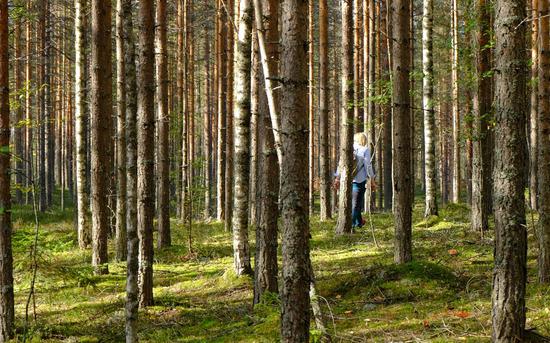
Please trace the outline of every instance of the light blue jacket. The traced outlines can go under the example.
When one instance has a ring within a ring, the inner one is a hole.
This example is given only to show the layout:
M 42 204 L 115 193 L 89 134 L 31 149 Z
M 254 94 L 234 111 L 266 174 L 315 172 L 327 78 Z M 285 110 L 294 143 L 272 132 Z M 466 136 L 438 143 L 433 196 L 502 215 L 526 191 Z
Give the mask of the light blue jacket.
M 354 159 L 357 159 L 357 163 L 358 169 L 357 173 L 353 181 L 355 183 L 361 183 L 366 181 L 367 179 L 376 177 L 375 171 L 372 165 L 370 149 L 366 146 L 362 146 L 354 142 L 353 149 Z M 335 174 L 336 177 L 339 177 L 340 173 L 338 169 Z

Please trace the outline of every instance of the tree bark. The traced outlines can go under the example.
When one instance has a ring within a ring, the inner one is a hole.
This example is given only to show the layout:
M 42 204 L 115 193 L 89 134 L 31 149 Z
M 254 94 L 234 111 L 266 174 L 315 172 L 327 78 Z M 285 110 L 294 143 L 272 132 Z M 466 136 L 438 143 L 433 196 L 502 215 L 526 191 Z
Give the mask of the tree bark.
M 92 225 L 93 247 L 92 264 L 95 269 L 96 273 L 103 274 L 108 272 L 107 264 L 108 260 L 107 247 L 107 236 L 110 230 L 110 221 L 108 204 L 109 186 L 110 166 L 111 141 L 112 93 L 111 52 L 112 48 L 111 37 L 111 3 L 98 0 L 92 0 L 92 72 L 91 95 L 91 171 L 92 193 Z
M 218 26 L 217 39 L 219 43 L 219 49 L 217 59 L 217 64 L 219 69 L 218 95 L 218 121 L 217 178 L 217 219 L 222 221 L 225 217 L 225 188 L 226 150 L 226 143 L 227 91 L 227 44 L 226 40 L 227 34 L 227 17 L 223 13 L 222 0 L 218 0 L 217 5 L 217 14 Z
M 14 146 L 14 152 L 17 157 L 14 164 L 16 188 L 15 197 L 15 202 L 18 204 L 22 204 L 23 200 L 22 186 L 24 182 L 23 175 L 24 177 L 23 171 L 24 167 L 23 163 L 24 159 L 24 153 L 23 126 L 21 122 L 23 119 L 23 108 L 24 110 L 20 95 L 16 99 L 15 123 L 13 140 Z M 15 28 L 14 29 L 15 61 L 13 63 L 13 72 L 15 83 L 15 91 L 20 94 L 22 87 L 22 22 L 19 17 L 14 24 Z
M 169 171 L 170 167 L 169 142 L 170 117 L 168 111 L 168 75 L 167 64 L 168 60 L 167 43 L 166 0 L 158 0 L 156 8 L 156 67 L 157 99 L 158 133 L 157 169 L 158 177 L 157 197 L 158 209 L 158 238 L 157 243 L 159 248 L 167 247 L 171 245 L 170 219 L 170 209 Z
M 520 0 L 496 0 L 494 30 L 496 43 L 494 59 L 496 63 L 495 88 L 495 138 L 495 162 L 493 175 L 494 183 L 495 237 L 492 301 L 492 342 L 519 342 L 523 340 L 525 324 L 525 299 L 527 271 L 527 239 L 524 188 L 525 184 L 526 146 L 526 138 L 525 127 L 527 114 L 526 99 L 526 76 L 528 72 L 526 50 L 525 2 Z
M 135 52 L 135 40 L 133 29 L 132 7 L 135 3 L 131 0 L 124 0 L 122 7 L 124 32 L 126 44 L 124 54 L 125 63 L 126 111 L 125 129 L 127 146 L 126 161 L 127 187 L 126 199 L 127 203 L 126 219 L 127 237 L 127 271 L 126 294 L 126 343 L 132 343 L 137 342 L 137 327 L 139 300 L 138 275 L 139 261 L 139 242 L 137 228 L 137 137 L 136 132 L 137 128 L 136 124 L 137 118 L 137 92 L 136 75 Z
M 540 283 L 550 283 L 550 172 L 550 52 L 549 5 L 548 1 L 543 0 L 539 4 L 539 11 L 540 57 L 540 64 L 538 70 L 538 77 L 539 81 L 538 86 L 539 91 L 538 98 L 538 105 L 539 121 L 538 125 L 539 133 L 538 156 L 539 216 L 538 238 L 539 244 L 538 269 L 538 275 Z
M 453 164 L 452 201 L 457 204 L 460 200 L 461 181 L 460 144 L 460 124 L 459 99 L 458 64 L 459 66 L 458 55 L 458 15 L 457 0 L 452 0 L 452 26 L 451 24 L 452 32 L 452 106 L 453 128 Z
M 393 4 L 392 13 L 393 37 L 394 41 L 392 49 L 393 65 L 393 167 L 393 179 L 395 230 L 395 248 L 394 261 L 399 264 L 408 262 L 412 260 L 412 240 L 411 236 L 412 214 L 412 174 L 410 161 L 411 157 L 411 136 L 410 93 L 410 84 L 409 80 L 410 66 L 410 42 L 409 25 L 411 13 L 408 1 L 402 0 L 395 0 Z
M 283 258 L 283 273 L 281 335 L 283 342 L 309 342 L 309 289 L 311 280 L 309 250 L 308 181 L 305 171 L 307 160 L 308 120 L 306 99 L 307 95 L 307 1 L 290 0 L 283 2 L 282 21 L 281 77 L 284 81 L 281 90 L 281 117 L 283 158 L 281 172 L 281 189 L 283 228 L 282 250 Z
M 140 297 L 139 303 L 142 308 L 153 304 L 153 231 L 154 205 L 154 144 L 155 124 L 154 101 L 154 46 L 154 11 L 153 0 L 140 0 L 138 12 L 138 56 L 137 79 L 138 91 L 137 114 L 138 118 L 137 131 L 138 154 L 137 159 L 137 209 L 139 245 L 139 275 Z
M 391 104 L 391 100 L 388 100 L 384 106 L 383 131 L 383 144 L 384 148 L 383 165 L 383 175 L 384 209 L 387 211 L 391 211 L 393 207 L 393 202 L 392 159 L 393 141 L 392 132 L 392 114 L 393 110 Z M 385 81 L 392 81 L 391 74 L 391 63 L 390 56 L 393 43 L 391 39 L 392 34 L 391 29 L 391 17 L 389 0 L 384 0 L 384 4 L 380 7 L 384 10 L 381 14 L 381 29 L 383 29 L 384 35 L 386 38 L 384 58 L 382 62 L 382 69 L 386 74 Z
M 534 19 L 538 16 L 538 0 L 531 0 L 531 14 L 533 19 L 531 26 L 531 83 L 530 118 L 530 159 L 530 171 L 529 175 L 530 179 L 530 206 L 532 210 L 538 210 L 538 150 L 539 146 L 538 137 L 538 87 L 535 86 L 538 80 L 539 57 L 538 41 L 539 43 L 539 35 L 538 31 L 539 25 L 539 21 Z
M 234 0 L 224 0 L 227 7 L 227 12 L 228 19 L 226 24 L 227 26 L 227 106 L 226 129 L 226 145 L 225 184 L 225 216 L 224 227 L 228 233 L 231 229 L 233 212 L 234 190 L 234 132 L 233 111 L 234 81 L 233 77 L 234 67 L 234 59 L 233 61 L 235 46 L 235 37 Z
M 315 211 L 315 195 L 314 191 L 315 177 L 315 117 L 314 90 L 315 92 L 314 83 L 314 4 L 314 0 L 308 0 L 308 107 L 309 129 L 308 142 L 309 150 L 308 154 L 309 180 L 309 211 L 310 215 L 313 215 Z
M 251 0 L 240 0 L 239 9 L 239 22 L 235 53 L 234 85 L 235 89 L 234 117 L 235 127 L 235 159 L 234 163 L 235 191 L 233 220 L 232 224 L 234 257 L 234 267 L 237 275 L 252 274 L 250 258 L 250 248 L 248 240 L 248 213 L 250 158 L 250 151 L 251 87 L 251 45 L 252 41 L 251 35 L 253 16 L 253 9 Z
M 328 70 L 329 66 L 328 49 L 328 9 L 327 0 L 319 0 L 319 132 L 320 142 L 319 146 L 320 170 L 320 220 L 323 221 L 330 219 L 332 215 L 331 207 L 330 174 L 329 135 L 329 81 Z
M 472 229 L 476 231 L 483 232 L 489 229 L 488 219 L 490 208 L 491 197 L 492 177 L 491 162 L 490 125 L 492 108 L 491 79 L 488 75 L 491 67 L 490 64 L 491 52 L 488 46 L 490 39 L 490 19 L 489 4 L 484 0 L 477 0 L 478 23 L 479 27 L 477 34 L 477 43 L 478 49 L 476 58 L 477 60 L 477 92 L 474 98 L 474 130 L 475 139 L 473 143 L 472 194 L 472 210 L 471 215 Z
M 117 147 L 116 151 L 117 185 L 116 228 L 116 261 L 124 261 L 126 258 L 127 248 L 126 225 L 126 136 L 126 125 L 125 121 L 126 111 L 126 102 L 125 57 L 125 47 L 127 36 L 124 31 L 124 19 L 123 15 L 128 15 L 123 10 L 124 0 L 117 0 L 116 9 L 117 9 L 116 20 L 116 49 L 117 71 Z
M 206 36 L 204 42 L 204 57 L 205 61 L 204 68 L 204 73 L 205 79 L 204 83 L 205 87 L 205 98 L 203 118 L 204 129 L 203 130 L 204 141 L 203 143 L 204 155 L 206 159 L 204 163 L 204 182 L 205 186 L 204 203 L 204 216 L 207 221 L 211 219 L 212 177 L 211 179 L 212 171 L 212 162 L 213 158 L 212 149 L 212 125 L 211 102 L 211 81 L 210 46 L 210 37 L 208 32 L 205 32 Z
M 254 290 L 254 304 L 259 303 L 264 292 L 278 293 L 278 265 L 277 260 L 279 203 L 279 169 L 275 138 L 271 125 L 272 121 L 270 116 L 271 110 L 268 99 L 267 92 L 262 92 L 259 101 L 260 146 L 259 181 L 259 213 L 256 225 L 256 242 Z M 261 0 L 261 12 L 256 8 L 256 14 L 260 13 L 265 24 L 260 25 L 266 29 L 264 33 L 268 43 L 265 47 L 266 61 L 270 74 L 278 74 L 279 46 L 279 0 Z M 272 100 L 277 114 L 279 111 L 279 99 L 276 95 Z M 260 76 L 260 88 L 265 87 L 265 74 Z
M 426 187 L 425 208 L 424 216 L 427 217 L 438 214 L 437 199 L 435 160 L 435 118 L 433 92 L 434 87 L 433 84 L 434 77 L 433 72 L 433 0 L 423 0 L 423 7 L 422 30 L 422 42 L 423 46 L 422 53 L 423 57 L 422 61 L 423 65 L 423 101 L 424 123 L 425 171 L 425 183 Z
M 11 242 L 12 236 L 11 207 L 10 182 L 10 124 L 9 89 L 9 58 L 8 54 L 9 48 L 8 41 L 9 37 L 8 14 L 8 0 L 1 0 L 0 3 L 0 251 L 2 258 L 0 261 L 0 286 L 2 290 L 0 297 L 0 341 L 6 342 L 13 336 L 14 324 L 14 300 L 13 277 L 13 265 L 12 246 Z
M 340 181 L 338 219 L 336 229 L 336 234 L 344 234 L 352 232 L 351 224 L 351 208 L 352 178 L 351 174 L 352 170 L 352 160 L 353 128 L 354 130 L 353 120 L 354 112 L 353 107 L 348 104 L 353 101 L 353 77 L 354 73 L 353 64 L 353 33 L 352 10 L 351 0 L 341 0 L 342 12 L 342 56 L 341 67 L 342 65 L 341 86 L 342 93 L 341 103 L 340 150 L 339 163 Z

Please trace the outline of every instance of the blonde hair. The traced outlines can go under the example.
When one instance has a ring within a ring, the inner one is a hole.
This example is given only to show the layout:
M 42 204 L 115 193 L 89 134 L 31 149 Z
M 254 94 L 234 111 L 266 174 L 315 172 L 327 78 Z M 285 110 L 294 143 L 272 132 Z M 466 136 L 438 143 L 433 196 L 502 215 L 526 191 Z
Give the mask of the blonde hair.
M 367 137 L 365 133 L 363 132 L 359 132 L 354 135 L 354 143 L 358 144 L 362 146 L 367 146 L 368 142 L 367 141 Z

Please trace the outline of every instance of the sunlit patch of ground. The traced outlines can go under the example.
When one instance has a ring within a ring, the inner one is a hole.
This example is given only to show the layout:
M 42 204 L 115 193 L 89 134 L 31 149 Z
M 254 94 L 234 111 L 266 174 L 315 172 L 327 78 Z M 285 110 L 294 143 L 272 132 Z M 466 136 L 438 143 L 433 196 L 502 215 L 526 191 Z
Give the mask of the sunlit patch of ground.
M 492 232 L 486 233 L 484 238 L 469 229 L 469 209 L 464 205 L 450 205 L 442 209 L 439 217 L 422 218 L 422 202 L 418 199 L 415 208 L 413 235 L 414 243 L 414 262 L 399 266 L 393 264 L 393 217 L 387 213 L 374 213 L 371 224 L 350 236 L 338 237 L 333 234 L 334 222 L 319 223 L 316 218 L 312 218 L 311 254 L 326 322 L 335 342 L 353 342 L 427 341 L 436 342 L 490 342 L 490 301 L 492 262 Z M 271 342 L 279 340 L 279 301 L 276 295 L 267 295 L 262 304 L 252 308 L 252 279 L 235 277 L 232 271 L 232 239 L 219 223 L 193 225 L 193 245 L 196 257 L 188 259 L 187 232 L 177 221 L 172 221 L 174 247 L 155 252 L 155 306 L 140 311 L 140 338 L 142 342 Z M 33 341 L 56 342 L 121 342 L 124 338 L 125 263 L 110 263 L 110 275 L 94 276 L 90 266 L 91 252 L 78 250 L 71 208 L 42 214 L 40 227 L 36 303 L 30 302 L 27 337 Z M 15 229 L 14 239 L 17 327 L 18 339 L 22 340 L 25 330 L 25 308 L 31 278 L 29 252 L 33 237 L 33 216 L 29 207 L 14 210 Z M 550 335 L 550 289 L 536 283 L 536 252 L 531 219 L 529 215 L 530 238 L 527 324 L 545 335 Z M 312 322 L 312 341 L 319 336 Z M 36 309 L 36 322 L 32 317 Z

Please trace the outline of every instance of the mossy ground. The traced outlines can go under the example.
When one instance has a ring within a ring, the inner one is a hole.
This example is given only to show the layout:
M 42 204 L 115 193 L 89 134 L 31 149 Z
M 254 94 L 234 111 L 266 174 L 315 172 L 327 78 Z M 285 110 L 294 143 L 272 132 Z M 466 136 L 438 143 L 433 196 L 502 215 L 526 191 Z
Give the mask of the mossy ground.
M 376 213 L 371 217 L 378 246 L 373 243 L 373 232 L 367 227 L 349 236 L 339 237 L 333 234 L 334 222 L 321 223 L 312 217 L 311 254 L 327 325 L 336 342 L 407 341 L 449 342 L 453 341 L 490 342 L 490 300 L 492 265 L 492 233 L 488 232 L 483 239 L 469 228 L 469 209 L 464 205 L 449 205 L 442 208 L 439 217 L 422 219 L 422 200 L 418 197 L 414 210 L 414 227 L 413 232 L 414 262 L 398 266 L 393 263 L 393 220 L 389 213 Z M 140 311 L 139 324 L 141 342 L 273 342 L 278 340 L 279 322 L 278 298 L 269 295 L 260 306 L 252 307 L 252 279 L 236 278 L 232 272 L 232 249 L 230 236 L 219 223 L 194 223 L 193 230 L 195 256 L 190 260 L 186 245 L 186 230 L 174 220 L 173 227 L 173 247 L 155 252 L 154 279 L 155 306 Z M 94 276 L 90 266 L 91 252 L 78 250 L 72 208 L 63 211 L 57 210 L 41 215 L 38 267 L 36 286 L 36 322 L 32 318 L 34 305 L 30 305 L 30 326 L 26 336 L 29 341 L 58 342 L 121 342 L 124 338 L 125 263 L 109 263 L 110 275 Z M 33 214 L 29 207 L 15 207 L 13 215 L 15 226 L 13 241 L 14 251 L 16 308 L 18 341 L 23 341 L 25 308 L 31 278 L 29 252 L 33 236 Z M 532 222 L 533 217 L 529 215 L 529 270 L 527 326 L 545 335 L 550 335 L 550 288 L 536 283 L 536 253 Z M 318 337 L 312 322 L 312 341 Z

